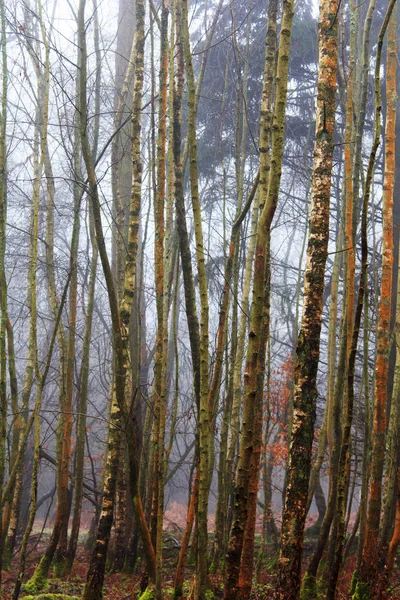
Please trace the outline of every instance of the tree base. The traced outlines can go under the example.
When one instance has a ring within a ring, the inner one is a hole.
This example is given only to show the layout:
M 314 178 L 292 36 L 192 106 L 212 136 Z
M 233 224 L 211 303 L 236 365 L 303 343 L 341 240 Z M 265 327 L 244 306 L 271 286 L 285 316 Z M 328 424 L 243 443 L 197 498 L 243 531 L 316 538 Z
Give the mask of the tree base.
M 149 586 L 139 597 L 139 600 L 154 600 L 155 598 L 155 590 L 153 586 Z
M 352 597 L 352 600 L 369 600 L 370 596 L 370 587 L 368 583 L 367 582 L 357 581 L 355 588 L 355 591 Z
M 53 574 L 54 578 L 58 579 L 62 579 L 66 574 L 66 565 L 65 560 L 59 560 L 61 561 L 56 561 L 53 565 Z
M 12 550 L 11 545 L 7 543 L 7 539 L 6 541 L 5 548 L 3 553 L 2 568 L 5 572 L 11 570 L 12 554 Z
M 351 597 L 355 593 L 358 581 L 358 573 L 356 569 L 353 574 L 348 593 Z
M 318 597 L 317 584 L 316 577 L 306 572 L 303 578 L 300 596 L 301 600 L 314 600 Z
M 48 582 L 48 578 L 43 574 L 40 569 L 40 563 L 32 577 L 27 583 L 22 586 L 22 590 L 30 594 L 35 595 L 39 593 L 39 592 L 43 592 L 47 591 L 50 587 Z
M 71 596 L 63 594 L 59 594 L 45 593 L 46 594 L 35 595 L 31 595 L 22 597 L 21 600 L 80 600 L 79 597 L 75 596 Z

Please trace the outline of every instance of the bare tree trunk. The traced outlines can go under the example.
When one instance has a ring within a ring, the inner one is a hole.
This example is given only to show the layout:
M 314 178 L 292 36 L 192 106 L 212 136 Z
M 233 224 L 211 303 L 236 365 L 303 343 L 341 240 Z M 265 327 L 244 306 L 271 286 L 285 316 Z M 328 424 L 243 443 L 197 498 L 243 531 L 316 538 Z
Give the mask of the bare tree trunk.
M 6 196 L 7 180 L 7 146 L 6 135 L 7 113 L 7 95 L 8 77 L 4 1 L 2 0 L 0 4 L 2 71 L 1 110 L 0 143 L 0 290 L 0 308 L 1 312 L 0 329 L 0 409 L 1 413 L 0 424 L 0 492 L 3 492 L 4 479 L 6 472 L 6 451 L 7 417 L 8 400 L 7 395 L 7 362 L 6 343 L 8 316 L 7 299 L 7 284 L 5 268 L 6 236 L 6 222 L 7 200 Z M 1 586 L 1 575 L 5 537 L 8 526 L 8 519 L 4 522 L 6 514 L 4 514 L 0 529 L 0 588 Z M 13 435 L 13 453 L 15 458 L 16 448 Z M 18 409 L 18 398 L 17 400 L 17 411 Z

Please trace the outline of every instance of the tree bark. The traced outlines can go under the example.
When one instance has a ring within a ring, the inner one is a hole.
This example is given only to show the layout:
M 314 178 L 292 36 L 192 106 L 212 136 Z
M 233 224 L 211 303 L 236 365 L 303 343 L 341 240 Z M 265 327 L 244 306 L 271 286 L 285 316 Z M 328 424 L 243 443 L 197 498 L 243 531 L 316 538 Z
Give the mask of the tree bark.
M 279 560 L 279 586 L 278 597 L 285 600 L 295 600 L 299 599 L 304 527 L 305 523 L 317 394 L 316 381 L 318 366 L 325 268 L 328 250 L 330 193 L 334 142 L 337 54 L 337 1 L 321 0 L 319 24 L 319 58 L 316 132 L 312 181 L 312 193 L 309 234 L 303 296 L 303 316 L 296 348 L 296 359 L 294 371 L 293 419 L 288 464 L 287 490 L 282 520 L 281 546 Z
M 387 99 L 385 141 L 385 157 L 383 191 L 383 210 L 382 272 L 381 291 L 377 328 L 377 355 L 375 373 L 375 400 L 373 412 L 372 448 L 371 461 L 371 478 L 365 539 L 355 596 L 362 591 L 366 597 L 374 597 L 374 587 L 377 582 L 379 564 L 382 564 L 381 547 L 378 543 L 382 497 L 382 478 L 384 466 L 387 401 L 387 386 L 389 355 L 389 336 L 392 287 L 393 243 L 393 203 L 396 105 L 397 100 L 396 89 L 395 33 L 396 27 L 396 20 L 393 10 L 396 0 L 390 0 L 378 39 L 377 62 L 375 84 L 376 137 L 380 136 L 380 124 L 381 106 L 379 69 L 384 36 L 387 28 L 388 32 L 387 70 L 386 79 Z

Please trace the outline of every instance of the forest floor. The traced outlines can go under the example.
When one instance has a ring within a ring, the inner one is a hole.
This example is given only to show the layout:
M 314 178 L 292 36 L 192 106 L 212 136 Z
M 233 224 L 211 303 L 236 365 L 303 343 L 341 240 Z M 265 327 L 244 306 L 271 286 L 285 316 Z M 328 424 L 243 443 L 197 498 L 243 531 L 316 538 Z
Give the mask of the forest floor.
M 91 554 L 79 547 L 72 573 L 62 579 L 49 579 L 49 588 L 46 593 L 80 597 L 84 586 Z M 105 578 L 104 587 L 104 600 L 135 600 L 139 596 L 140 574 L 134 575 L 123 573 L 108 573 Z M 172 536 L 167 535 L 164 554 L 164 596 L 165 600 L 173 599 L 173 582 L 178 554 L 179 545 L 173 546 L 179 542 L 179 535 Z M 257 577 L 257 582 L 253 586 L 251 600 L 266 600 L 272 596 L 276 583 L 276 574 L 271 563 L 260 568 Z M 39 542 L 34 536 L 28 560 L 25 581 L 31 576 L 47 545 L 49 536 L 43 534 Z M 350 557 L 347 562 L 338 585 L 338 598 L 345 600 L 350 600 L 349 590 L 355 566 L 355 557 Z M 11 600 L 18 570 L 18 554 L 13 562 L 11 570 L 2 572 L 3 589 L 2 600 Z M 223 598 L 224 590 L 224 576 L 220 574 L 212 574 L 210 578 L 209 600 Z M 194 566 L 189 564 L 186 571 L 187 580 L 184 586 L 184 595 L 182 600 L 190 600 L 194 597 L 193 592 L 193 584 Z M 391 584 L 391 591 L 388 598 L 395 600 L 400 600 L 400 567 L 396 568 Z M 19 598 L 23 600 L 25 595 L 22 591 Z M 319 599 L 324 597 L 322 592 Z

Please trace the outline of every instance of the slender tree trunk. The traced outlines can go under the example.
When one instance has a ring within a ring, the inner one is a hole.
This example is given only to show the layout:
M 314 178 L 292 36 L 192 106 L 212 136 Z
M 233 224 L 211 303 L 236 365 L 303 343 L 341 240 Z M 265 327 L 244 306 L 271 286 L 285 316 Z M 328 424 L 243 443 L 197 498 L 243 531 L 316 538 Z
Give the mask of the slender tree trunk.
M 74 506 L 71 529 L 71 533 L 69 541 L 66 566 L 67 572 L 71 572 L 77 548 L 82 508 L 83 490 L 86 425 L 90 360 L 90 348 L 91 340 L 98 258 L 98 250 L 96 246 L 93 217 L 92 212 L 89 205 L 89 234 L 91 243 L 92 253 L 89 278 L 84 337 L 83 342 L 80 377 L 80 382 L 77 406 L 76 444 L 74 468 Z M 97 0 L 93 0 L 95 30 L 96 74 L 94 131 L 92 153 L 94 160 L 97 154 L 97 148 L 99 135 L 100 113 L 101 56 L 99 46 L 99 27 L 97 9 Z M 77 154 L 81 160 L 81 154 L 77 149 Z M 79 84 L 76 89 L 79 93 Z M 79 163 L 79 173 L 81 168 Z
M 234 457 L 239 437 L 240 417 L 240 412 L 242 393 L 242 363 L 244 358 L 246 335 L 250 305 L 249 301 L 250 293 L 252 269 L 253 265 L 257 231 L 259 212 L 259 193 L 257 193 L 255 201 L 253 205 L 251 220 L 251 236 L 246 258 L 242 295 L 240 309 L 240 319 L 235 363 L 233 377 L 233 400 L 228 443 L 226 471 L 227 475 L 227 501 L 232 491 Z M 224 508 L 227 512 L 228 505 Z
M 196 307 L 193 274 L 189 241 L 185 213 L 181 148 L 182 112 L 182 104 L 184 81 L 183 43 L 181 30 L 182 22 L 180 0 L 174 2 L 173 21 L 176 30 L 175 53 L 176 58 L 175 81 L 173 87 L 173 144 L 174 182 L 176 217 L 176 223 L 178 235 L 183 278 L 186 311 L 192 360 L 194 392 L 198 414 L 200 407 L 200 344 L 199 325 Z M 178 560 L 178 565 L 174 585 L 176 599 L 182 595 L 182 587 L 188 546 L 196 512 L 198 485 L 193 485 L 186 526 Z M 196 436 L 195 460 L 198 461 L 198 437 Z M 198 479 L 197 467 L 195 481 Z M 172 72 L 170 68 L 170 79 Z
M 239 582 L 240 598 L 246 600 L 250 597 L 253 574 L 254 548 L 257 504 L 259 483 L 260 459 L 262 448 L 263 434 L 263 411 L 264 397 L 263 393 L 264 381 L 264 372 L 258 376 L 256 398 L 257 402 L 256 411 L 256 417 L 253 438 L 253 445 L 248 492 L 248 497 L 247 520 L 244 535 L 239 577 Z M 265 341 L 269 339 L 270 307 L 270 279 L 271 275 L 270 254 L 270 240 L 268 240 L 266 250 L 266 274 L 264 307 L 265 317 L 263 325 L 265 329 L 262 333 L 262 337 Z M 260 364 L 265 365 L 266 361 L 266 344 L 260 344 L 259 358 Z
M 344 159 L 345 165 L 345 236 L 346 310 L 345 322 L 346 326 L 346 368 L 347 380 L 342 408 L 342 414 L 344 418 L 341 435 L 341 443 L 339 455 L 335 513 L 333 526 L 331 532 L 331 540 L 327 573 L 328 581 L 327 600 L 334 600 L 336 589 L 336 584 L 341 564 L 344 541 L 346 530 L 346 512 L 349 480 L 350 476 L 350 458 L 351 430 L 353 418 L 354 396 L 354 376 L 358 337 L 362 314 L 366 273 L 365 269 L 367 253 L 365 253 L 363 276 L 360 280 L 360 289 L 358 297 L 356 317 L 354 321 L 355 287 L 355 246 L 354 219 L 355 210 L 354 205 L 355 200 L 353 190 L 354 175 L 353 170 L 353 151 L 354 125 L 353 120 L 354 104 L 353 95 L 356 76 L 355 69 L 356 63 L 355 59 L 356 27 L 354 1 L 350 2 L 350 42 L 349 73 L 347 83 L 347 93 Z
M 7 284 L 5 266 L 6 237 L 7 201 L 7 148 L 6 135 L 7 113 L 7 94 L 8 78 L 4 0 L 0 4 L 2 71 L 1 110 L 0 143 L 0 290 L 0 308 L 1 312 L 0 329 L 0 409 L 1 413 L 0 424 L 0 492 L 3 492 L 4 479 L 6 472 L 6 451 L 7 419 L 8 400 L 7 395 L 7 362 L 6 343 L 8 318 L 7 297 Z M 1 586 L 1 573 L 3 561 L 3 552 L 8 523 L 5 512 L 0 529 L 0 588 Z M 17 449 L 13 438 L 13 455 Z
M 156 484 L 154 488 L 158 492 L 153 495 L 153 508 L 156 524 L 156 600 L 162 600 L 162 546 L 164 503 L 165 457 L 165 440 L 167 392 L 168 336 L 168 326 L 169 306 L 166 273 L 169 267 L 166 263 L 165 238 L 166 169 L 167 109 L 168 65 L 169 52 L 168 43 L 168 19 L 169 15 L 168 0 L 163 0 L 161 18 L 161 33 L 158 124 L 157 155 L 156 169 L 157 173 L 157 183 L 154 198 L 155 234 L 155 279 L 157 318 L 157 332 L 155 362 L 155 374 L 154 389 L 156 402 L 154 436 L 154 465 L 153 480 Z
M 391 402 L 391 407 L 386 446 L 385 491 L 384 495 L 382 519 L 380 527 L 380 536 L 384 550 L 389 542 L 392 530 L 393 516 L 393 507 L 396 503 L 398 483 L 398 463 L 400 444 L 399 438 L 400 412 L 400 348 L 399 344 L 400 338 L 400 273 L 398 271 L 395 332 L 394 332 L 396 345 L 396 357 L 393 392 Z M 390 146 L 386 151 L 387 169 L 389 177 L 395 175 L 390 172 L 395 168 L 395 147 L 396 136 L 395 132 L 396 108 L 398 99 L 396 91 L 397 72 L 395 62 L 395 58 L 397 50 L 396 33 L 397 15 L 395 11 L 388 27 L 388 41 L 386 75 L 386 84 L 387 106 L 385 144 Z M 390 553 L 395 545 L 392 542 Z M 392 193 L 390 187 L 387 193 Z M 397 531 L 394 535 L 398 535 Z
M 381 549 L 378 543 L 382 497 L 382 478 L 384 466 L 387 400 L 387 386 L 389 355 L 389 334 L 392 284 L 393 244 L 393 225 L 392 221 L 393 205 L 395 138 L 396 94 L 396 63 L 395 59 L 396 49 L 395 41 L 396 19 L 393 10 L 396 0 L 391 0 L 378 38 L 377 65 L 380 61 L 384 35 L 387 27 L 388 33 L 387 71 L 386 79 L 387 99 L 385 141 L 385 156 L 383 194 L 383 232 L 381 292 L 377 328 L 377 355 L 375 377 L 375 397 L 372 438 L 371 475 L 366 532 L 358 582 L 355 595 L 364 593 L 365 597 L 373 596 L 378 573 L 378 566 L 381 562 Z M 376 72 L 375 94 L 376 130 L 380 132 L 380 115 L 381 109 L 380 92 L 377 88 L 380 83 L 379 73 Z
M 68 551 L 67 567 L 67 571 L 71 572 L 77 548 L 82 508 L 84 469 L 85 445 L 86 423 L 88 392 L 90 361 L 90 345 L 92 332 L 92 328 L 94 304 L 94 297 L 97 271 L 98 253 L 94 238 L 94 231 L 92 231 L 92 252 L 86 312 L 85 328 L 82 353 L 80 376 L 80 388 L 78 398 L 76 436 L 75 469 L 74 470 L 75 475 L 74 492 L 74 507 Z
M 73 402 L 76 328 L 77 310 L 77 296 L 78 274 L 77 264 L 78 254 L 80 222 L 80 209 L 82 194 L 76 181 L 74 188 L 74 216 L 70 256 L 70 272 L 71 282 L 69 292 L 69 331 L 66 360 L 65 395 L 61 408 L 62 414 L 60 422 L 62 431 L 61 460 L 57 492 L 57 510 L 50 542 L 30 582 L 40 591 L 39 585 L 46 585 L 49 569 L 56 552 L 58 544 L 61 543 L 57 554 L 55 567 L 58 575 L 63 575 L 64 571 L 67 552 L 67 540 L 66 533 L 69 515 L 69 507 L 68 492 L 72 434 L 73 414 L 72 416 Z M 80 172 L 80 155 L 77 144 L 75 144 L 75 163 L 76 177 Z
M 45 364 L 42 374 L 39 370 L 37 358 L 35 361 L 35 368 L 37 379 L 37 385 L 35 405 L 28 425 L 24 433 L 26 437 L 25 444 L 31 428 L 34 424 L 34 453 L 32 469 L 31 492 L 31 502 L 28 520 L 24 533 L 21 545 L 19 569 L 12 598 L 18 600 L 25 572 L 27 553 L 27 548 L 34 521 L 36 515 L 37 499 L 38 474 L 40 459 L 40 446 L 41 442 L 40 431 L 40 412 L 42 403 L 43 391 L 51 363 L 54 347 L 69 286 L 70 276 L 68 276 L 61 299 L 57 316 L 55 322 L 53 333 L 49 345 Z M 35 595 L 39 590 L 48 588 L 47 577 L 40 579 L 35 571 L 35 576 L 30 579 L 24 587 L 24 590 Z M 31 266 L 36 266 L 38 237 L 35 222 L 37 218 L 37 213 L 34 208 L 32 212 L 33 232 L 32 255 Z M 37 317 L 36 302 L 36 273 L 31 279 L 33 286 L 31 300 L 31 304 L 33 311 L 31 318 L 31 324 L 34 323 L 36 333 L 36 321 Z
M 207 527 L 210 461 L 209 451 L 211 431 L 211 414 L 212 408 L 209 403 L 208 391 L 209 373 L 209 336 L 208 329 L 209 313 L 207 276 L 205 266 L 205 254 L 202 225 L 202 219 L 198 185 L 197 143 L 196 136 L 196 92 L 190 45 L 188 22 L 188 9 L 187 0 L 182 0 L 181 30 L 185 68 L 187 75 L 188 97 L 188 145 L 190 160 L 190 179 L 196 249 L 196 260 L 199 283 L 200 303 L 200 345 L 199 349 L 200 367 L 200 384 L 199 427 L 199 486 L 197 510 L 197 523 L 198 543 L 196 567 L 196 600 L 204 600 L 207 585 L 208 569 L 208 534 Z

